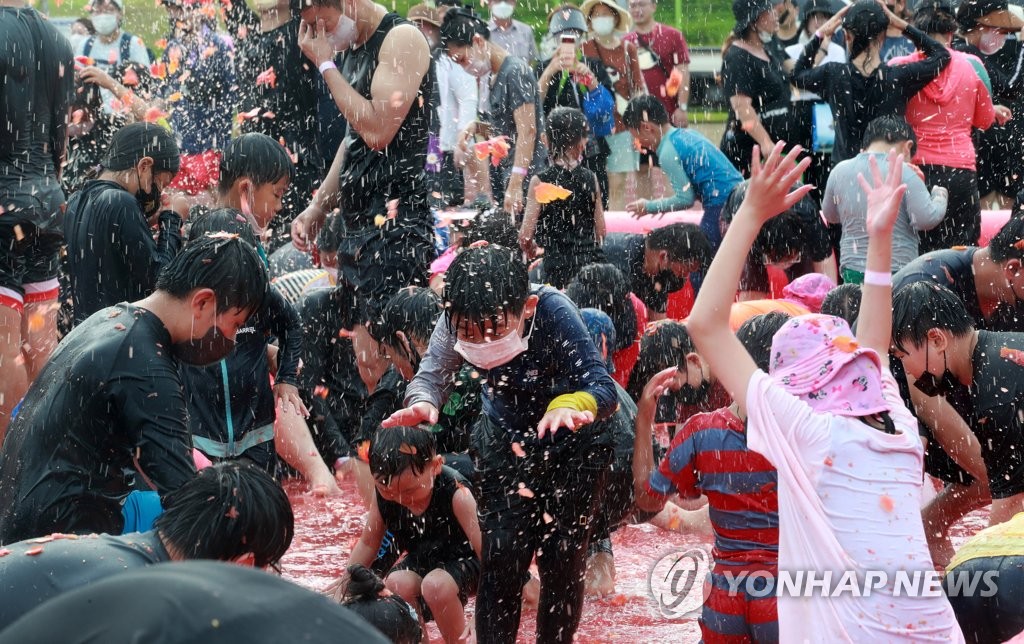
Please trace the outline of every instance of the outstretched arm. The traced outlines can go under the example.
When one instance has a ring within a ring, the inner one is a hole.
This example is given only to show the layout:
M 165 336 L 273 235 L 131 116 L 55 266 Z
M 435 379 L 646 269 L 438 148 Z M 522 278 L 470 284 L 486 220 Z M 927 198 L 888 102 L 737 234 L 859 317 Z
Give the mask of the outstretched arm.
M 857 338 L 861 345 L 873 349 L 879 354 L 884 366 L 888 365 L 892 320 L 892 293 L 891 280 L 892 232 L 906 187 L 902 180 L 903 156 L 891 152 L 887 158 L 888 174 L 884 179 L 874 156 L 869 159 L 871 182 L 867 181 L 863 175 L 858 175 L 858 180 L 867 197 L 867 229 L 869 238 L 866 264 L 865 281 L 863 285 L 861 311 L 858 320 Z
M 752 358 L 730 329 L 729 316 L 744 264 L 754 241 L 764 222 L 790 208 L 814 188 L 806 184 L 790 192 L 790 188 L 810 164 L 809 157 L 798 163 L 796 159 L 803 150 L 798 146 L 783 158 L 784 143 L 776 144 L 762 166 L 759 146 L 755 146 L 752 157 L 750 184 L 745 198 L 725 236 L 708 272 L 687 323 L 687 327 L 699 353 L 707 360 L 711 369 L 745 414 L 748 382 L 757 369 Z

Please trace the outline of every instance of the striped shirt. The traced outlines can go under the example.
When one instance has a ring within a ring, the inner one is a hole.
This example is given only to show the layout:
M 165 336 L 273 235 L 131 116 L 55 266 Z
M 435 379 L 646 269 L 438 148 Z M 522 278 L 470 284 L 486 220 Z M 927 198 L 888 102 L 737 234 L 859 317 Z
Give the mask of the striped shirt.
M 748 449 L 744 423 L 726 407 L 710 413 L 698 414 L 690 418 L 674 437 L 668 452 L 649 479 L 648 488 L 651 494 L 666 497 L 676 493 L 685 498 L 694 498 L 702 494 L 708 497 L 709 513 L 715 537 L 714 558 L 719 565 L 776 564 L 778 547 L 778 516 L 777 471 L 764 456 Z
M 328 272 L 322 269 L 315 268 L 295 271 L 273 279 L 271 283 L 285 298 L 292 306 L 297 306 L 311 290 L 319 288 L 329 288 L 335 286 L 335 280 Z

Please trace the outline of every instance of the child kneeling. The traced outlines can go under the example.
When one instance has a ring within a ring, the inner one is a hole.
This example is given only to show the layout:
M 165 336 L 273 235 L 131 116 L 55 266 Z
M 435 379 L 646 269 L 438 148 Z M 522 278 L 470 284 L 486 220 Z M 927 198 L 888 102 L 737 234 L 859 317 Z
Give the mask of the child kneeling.
M 376 491 L 360 538 L 350 555 L 349 564 L 371 565 L 378 555 L 386 531 L 391 533 L 395 547 L 406 555 L 390 569 L 385 578 L 386 587 L 420 610 L 424 622 L 434 618 L 445 642 L 462 642 L 466 625 L 464 606 L 469 596 L 475 593 L 480 575 L 480 533 L 475 500 L 468 481 L 454 470 L 444 465 L 436 450 L 435 438 L 431 432 L 417 427 L 398 427 L 378 430 L 371 441 L 369 452 L 369 466 L 375 482 Z M 350 580 L 347 572 L 330 590 L 340 602 Z

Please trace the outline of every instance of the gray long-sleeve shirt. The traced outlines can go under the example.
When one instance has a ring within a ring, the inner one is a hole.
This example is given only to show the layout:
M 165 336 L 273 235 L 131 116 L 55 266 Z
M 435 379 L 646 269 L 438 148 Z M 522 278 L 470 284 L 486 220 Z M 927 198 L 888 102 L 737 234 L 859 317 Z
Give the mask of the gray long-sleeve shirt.
M 888 170 L 886 154 L 862 152 L 855 157 L 839 163 L 830 174 L 822 203 L 822 213 L 826 222 L 843 225 L 840 247 L 841 268 L 861 272 L 865 272 L 868 237 L 866 227 L 867 199 L 857 179 L 859 173 L 870 181 L 871 174 L 869 158 L 875 156 L 880 170 L 884 177 Z M 893 233 L 892 272 L 896 272 L 919 255 L 918 231 L 934 229 L 945 215 L 947 206 L 947 193 L 942 189 L 931 195 L 924 183 L 911 168 L 904 166 L 902 180 L 907 185 Z

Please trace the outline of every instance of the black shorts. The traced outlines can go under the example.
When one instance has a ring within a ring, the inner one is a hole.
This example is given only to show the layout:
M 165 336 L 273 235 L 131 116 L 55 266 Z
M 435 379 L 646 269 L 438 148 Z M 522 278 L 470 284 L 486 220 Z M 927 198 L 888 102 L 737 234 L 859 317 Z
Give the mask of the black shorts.
M 0 305 L 6 306 L 20 310 L 24 304 L 58 299 L 59 291 L 58 277 L 59 267 L 59 253 L 64 237 L 59 231 L 39 228 L 34 224 L 8 212 L 0 217 Z
M 458 589 L 458 597 L 464 607 L 468 601 L 469 597 L 476 594 L 480 580 L 481 562 L 475 557 L 469 557 L 452 559 L 445 561 L 428 560 L 410 553 L 393 566 L 388 574 L 399 571 L 409 571 L 418 575 L 421 579 L 434 570 L 442 570 L 450 575 L 455 582 Z M 433 617 L 428 606 L 421 596 L 419 600 L 424 622 L 431 621 Z
M 374 226 L 357 230 L 346 230 L 341 226 L 339 232 L 338 262 L 339 268 L 339 283 L 345 282 L 352 287 L 354 323 L 363 323 L 376 319 L 389 300 L 399 289 L 415 284 L 426 287 L 428 280 L 428 265 L 437 256 L 433 242 L 433 230 L 429 210 L 422 206 L 426 213 L 415 219 L 400 214 L 393 220 L 388 220 L 380 227 Z

